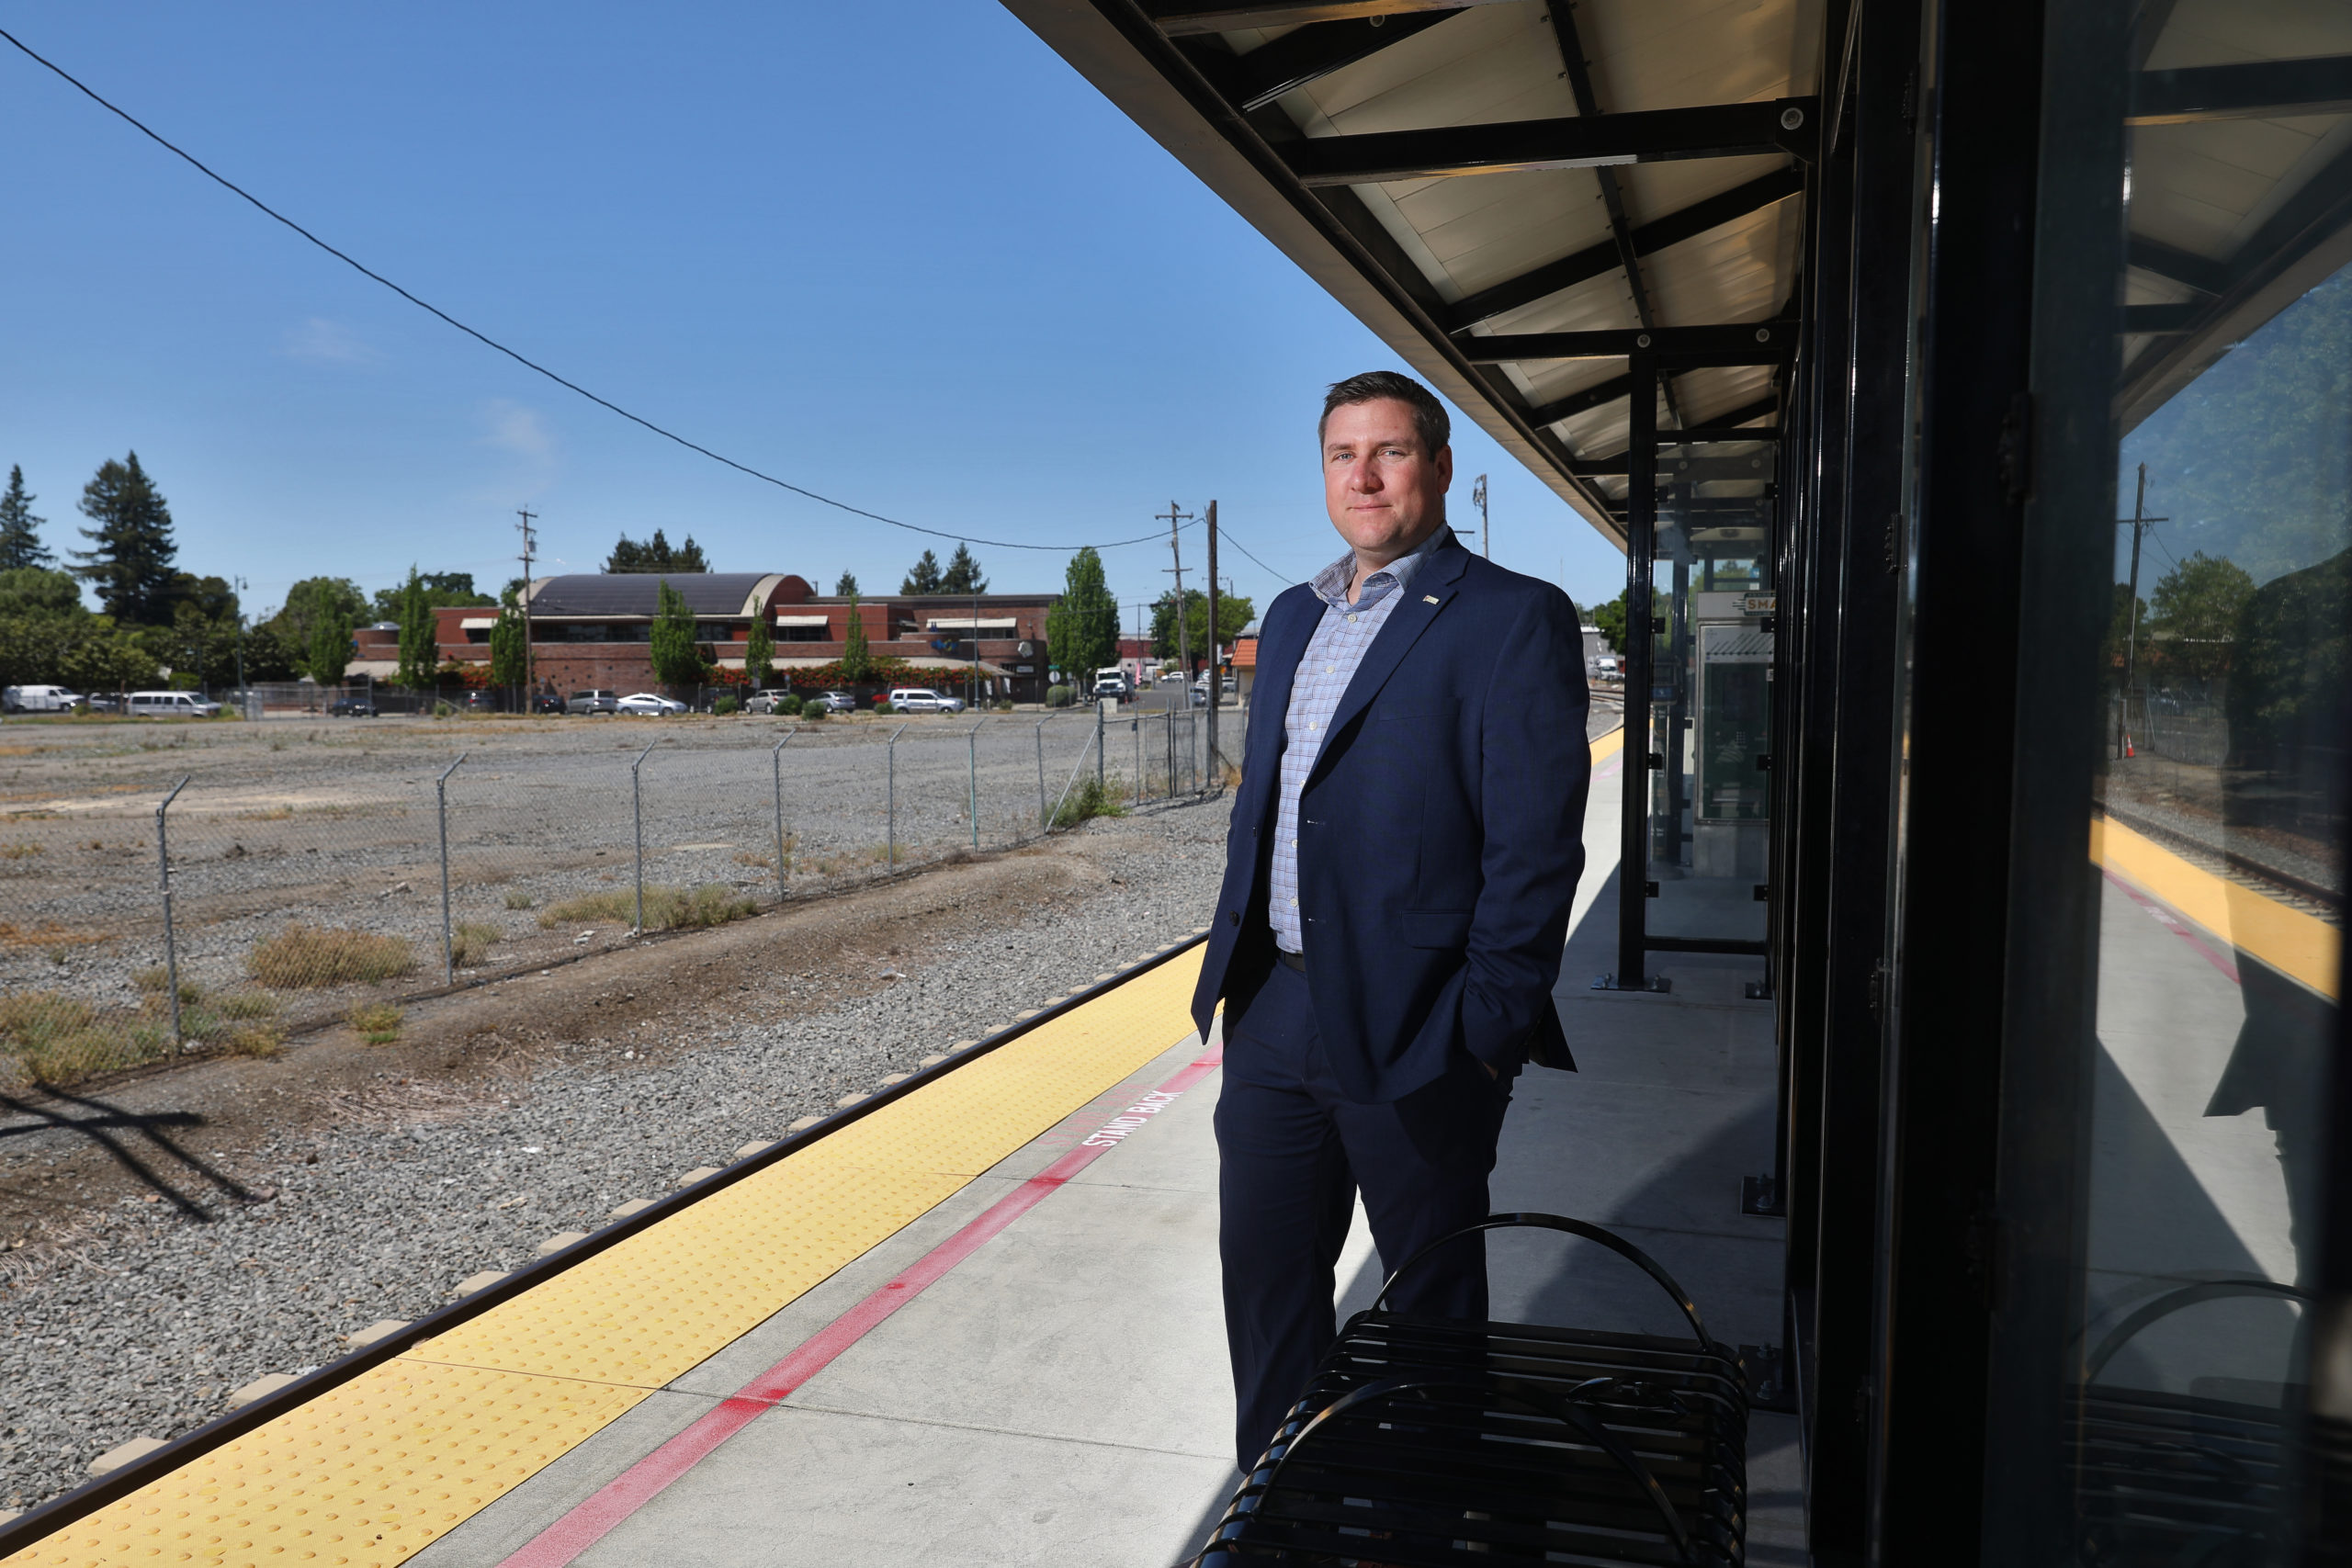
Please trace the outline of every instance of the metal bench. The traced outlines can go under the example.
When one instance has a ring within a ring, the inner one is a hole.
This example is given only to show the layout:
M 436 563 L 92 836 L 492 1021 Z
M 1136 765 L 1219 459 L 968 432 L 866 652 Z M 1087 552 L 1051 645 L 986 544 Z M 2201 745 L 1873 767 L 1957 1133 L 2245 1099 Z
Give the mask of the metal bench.
M 1372 1307 L 1352 1316 L 1194 1562 L 1207 1568 L 1244 1568 L 1254 1562 L 1395 1564 L 1399 1568 L 1544 1560 L 1714 1568 L 1744 1562 L 1747 1392 L 1739 1356 L 1709 1337 L 1695 1304 L 1657 1262 L 1600 1226 L 1555 1215 L 1499 1214 L 1437 1241 L 1391 1274 Z M 1416 1317 L 1384 1309 L 1396 1280 L 1438 1248 L 1462 1236 L 1505 1228 L 1545 1228 L 1596 1241 L 1642 1268 L 1668 1292 L 1690 1325 L 1690 1338 Z

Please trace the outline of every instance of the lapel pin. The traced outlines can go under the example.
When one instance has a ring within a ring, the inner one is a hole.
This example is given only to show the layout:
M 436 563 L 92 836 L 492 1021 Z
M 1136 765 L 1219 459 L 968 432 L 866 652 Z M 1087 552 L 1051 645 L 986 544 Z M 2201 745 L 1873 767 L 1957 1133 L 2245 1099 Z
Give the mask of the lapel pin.
M 1437 596 L 1430 595 L 1424 595 L 1424 602 L 1429 604 L 1435 604 L 1441 602 Z

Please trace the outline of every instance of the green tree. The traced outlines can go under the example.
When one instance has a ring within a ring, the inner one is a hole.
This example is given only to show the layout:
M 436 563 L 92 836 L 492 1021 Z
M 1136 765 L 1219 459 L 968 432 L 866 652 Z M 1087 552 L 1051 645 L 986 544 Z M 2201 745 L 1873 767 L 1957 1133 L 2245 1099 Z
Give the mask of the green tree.
M 257 673 L 253 660 L 255 646 L 273 642 L 288 670 L 321 679 L 311 670 L 319 626 L 331 622 L 341 626 L 341 640 L 348 642 L 350 628 L 369 616 L 369 601 L 354 581 L 343 578 L 315 577 L 298 581 L 288 590 L 284 605 L 262 622 L 248 648 L 248 679 L 267 679 L 271 676 Z M 334 682 L 341 681 L 342 664 L 335 665 Z
M 26 491 L 20 466 L 12 466 L 7 487 L 0 496 L 0 571 L 28 568 L 47 568 L 54 565 L 54 556 L 40 543 L 39 529 L 47 520 L 32 513 L 29 506 L 36 498 Z
M 182 599 L 175 607 L 171 625 L 145 629 L 141 638 L 153 662 L 170 671 L 175 682 L 205 688 L 232 679 L 237 666 L 239 630 L 234 613 L 221 614 L 198 597 Z
M 76 574 L 95 584 L 103 610 L 122 624 L 147 626 L 167 624 L 171 616 L 176 550 L 168 506 L 132 451 L 122 463 L 108 458 L 85 488 L 79 509 L 97 525 L 79 531 L 95 545 L 91 550 L 68 552 L 79 562 Z
M 489 643 L 492 683 L 500 687 L 517 688 L 528 683 L 529 663 L 526 622 L 522 613 L 517 591 L 511 586 L 504 595 L 502 609 L 491 630 Z
M 668 685 L 691 685 L 700 683 L 705 669 L 702 653 L 695 642 L 695 619 L 684 596 L 663 579 L 657 586 L 657 612 L 650 632 L 651 667 L 656 680 Z
M 902 581 L 900 593 L 908 595 L 936 595 L 943 591 L 944 574 L 933 552 L 926 547 L 915 565 Z
M 605 573 L 705 573 L 711 570 L 698 546 L 689 535 L 679 547 L 670 546 L 662 530 L 657 527 L 650 540 L 640 543 L 623 534 L 603 567 Z
M 940 592 L 956 594 L 985 594 L 988 590 L 988 581 L 979 569 L 978 564 L 964 543 L 960 541 L 940 581 Z
M 343 684 L 349 663 L 356 650 L 352 634 L 352 621 L 341 614 L 331 610 L 314 618 L 309 626 L 303 646 L 305 672 L 322 687 Z
M 1176 596 L 1172 591 L 1162 595 L 1153 607 L 1152 630 L 1155 652 L 1161 658 L 1177 658 L 1186 647 L 1196 660 L 1205 660 L 1210 654 L 1206 594 L 1203 591 L 1187 589 L 1184 593 L 1183 642 L 1180 647 Z M 1252 600 L 1230 595 L 1219 595 L 1217 646 L 1228 644 L 1255 615 Z
M 851 596 L 843 654 L 840 661 L 844 679 L 853 682 L 862 682 L 869 678 L 874 665 L 856 596 L 854 591 Z
M 773 679 L 774 644 L 766 615 L 763 612 L 752 621 L 748 636 L 744 658 L 747 684 L 752 692 L 769 687 Z
M 428 607 L 489 606 L 500 602 L 477 591 L 471 572 L 423 573 L 417 580 L 424 588 Z M 405 582 L 375 592 L 369 614 L 373 621 L 400 621 L 409 585 Z
M 2194 552 L 2157 582 L 2150 600 L 2151 618 L 2166 670 L 2208 678 L 2228 672 L 2238 620 L 2256 586 L 2250 575 L 2234 562 Z
M 1624 593 L 1621 591 L 1615 599 L 1590 610 L 1589 621 L 1600 633 L 1611 651 L 1622 655 L 1624 649 L 1626 621 L 1626 608 Z
M 79 584 L 69 572 L 33 567 L 0 570 L 0 616 L 12 617 L 41 614 L 66 615 L 82 609 Z
M 398 662 L 395 679 L 400 685 L 416 691 L 431 690 L 436 683 L 439 662 L 437 621 L 424 578 L 413 565 L 400 595 L 398 616 Z
M 1119 633 L 1117 607 L 1108 588 L 1100 555 L 1091 546 L 1078 550 L 1066 568 L 1065 590 L 1047 615 L 1047 637 L 1051 663 L 1090 682 L 1093 672 L 1116 661 Z
M 848 596 L 854 597 L 860 591 L 858 581 L 854 572 L 844 570 L 838 578 L 834 591 L 835 596 Z

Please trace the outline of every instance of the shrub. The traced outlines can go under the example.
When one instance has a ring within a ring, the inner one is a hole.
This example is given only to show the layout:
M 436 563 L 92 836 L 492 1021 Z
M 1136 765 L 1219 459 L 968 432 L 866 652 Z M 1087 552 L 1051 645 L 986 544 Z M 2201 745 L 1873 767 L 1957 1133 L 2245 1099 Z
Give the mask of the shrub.
M 876 700 L 873 711 L 878 715 L 888 715 L 895 711 L 890 702 L 886 699 Z
M 781 716 L 801 716 L 804 710 L 803 701 L 798 695 L 788 694 L 775 701 L 773 712 Z
M 509 890 L 504 897 L 504 903 L 506 909 L 518 911 L 531 909 L 535 905 L 536 900 L 530 894 L 517 890 Z
M 285 1044 L 282 1032 L 273 1025 L 252 1025 L 231 1031 L 220 1043 L 221 1048 L 232 1055 L 265 1058 L 277 1055 Z
M 278 934 L 259 941 L 245 958 L 249 974 L 263 985 L 280 989 L 302 987 L 325 987 L 355 983 L 375 983 L 414 971 L 415 956 L 405 940 L 344 929 L 315 927 L 291 920 Z
M 498 928 L 482 922 L 462 921 L 455 926 L 451 934 L 451 957 L 454 967 L 475 967 L 486 958 L 490 951 L 503 936 Z
M 644 894 L 644 931 L 698 929 L 719 925 L 758 913 L 756 902 L 720 884 L 706 884 L 688 890 L 671 886 L 647 886 Z M 636 918 L 634 889 L 618 889 L 579 897 L 549 907 L 537 919 L 546 930 L 595 920 L 627 924 Z
M 445 701 L 435 701 L 433 709 L 434 717 L 446 719 L 454 716 L 457 711 L 454 705 Z
M 1070 707 L 1074 700 L 1073 689 L 1066 685 L 1057 685 L 1048 688 L 1046 697 L 1046 705 L 1050 708 Z
M 739 705 L 737 698 L 731 694 L 725 694 L 717 698 L 713 705 L 712 711 L 715 716 L 729 716 L 737 713 Z
M 224 1017 L 233 1020 L 253 1020 L 275 1017 L 279 1010 L 277 999 L 263 992 L 241 992 L 217 998 L 216 1005 Z
M 797 711 L 803 719 L 809 722 L 820 721 L 830 716 L 830 705 L 812 699 L 803 704 Z
M 353 1009 L 347 1016 L 347 1021 L 366 1043 L 373 1044 L 390 1043 L 399 1038 L 404 1021 L 401 1010 L 388 1003 L 373 1003 Z
M 163 965 L 152 965 L 135 971 L 132 976 L 134 986 L 142 993 L 151 998 L 162 998 L 167 994 L 171 986 L 169 968 Z M 202 1000 L 204 996 L 201 987 L 189 979 L 179 982 L 179 998 L 183 1005 L 193 1005 Z
M 1015 705 L 1012 700 L 1008 697 L 996 700 L 991 705 L 993 711 L 1003 714 L 1013 713 Z
M 1108 785 L 1089 774 L 1082 777 L 1069 792 L 1054 817 L 1054 826 L 1060 828 L 1073 827 L 1091 818 L 1124 816 L 1125 810 L 1117 785 Z
M 14 1057 L 17 1076 L 32 1083 L 62 1085 L 97 1073 L 139 1066 L 168 1055 L 169 1043 L 163 1029 L 118 1017 L 105 1017 L 86 1002 L 54 992 L 25 991 L 0 998 L 0 1058 Z

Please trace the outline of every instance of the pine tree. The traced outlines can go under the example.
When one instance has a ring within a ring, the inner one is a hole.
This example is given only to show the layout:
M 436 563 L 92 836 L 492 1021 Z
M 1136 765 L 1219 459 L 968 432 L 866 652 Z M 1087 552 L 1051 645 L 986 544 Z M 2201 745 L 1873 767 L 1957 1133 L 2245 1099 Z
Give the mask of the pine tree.
M 26 491 L 20 466 L 12 466 L 6 491 L 0 494 L 0 570 L 31 568 L 49 568 L 54 566 L 54 555 L 40 543 L 38 530 L 47 520 L 29 512 L 34 496 Z
M 702 552 L 690 535 L 675 548 L 668 544 L 663 530 L 657 527 L 650 540 L 640 543 L 622 534 L 612 555 L 606 559 L 603 570 L 609 574 L 632 573 L 700 573 L 711 570 Z
M 79 531 L 95 544 L 92 550 L 69 552 L 77 562 L 76 574 L 96 584 L 102 609 L 121 624 L 141 626 L 168 625 L 171 617 L 176 550 L 167 504 L 131 451 L 122 463 L 108 458 L 85 488 L 79 509 L 98 526 Z
M 977 561 L 964 543 L 959 542 L 940 582 L 940 592 L 971 595 L 985 594 L 988 590 L 988 581 L 981 573 Z
M 753 620 L 747 638 L 744 666 L 748 689 L 754 692 L 769 687 L 773 677 L 774 643 L 768 626 L 766 616 L 763 613 Z
M 942 570 L 933 550 L 925 549 L 919 560 L 902 581 L 901 593 L 908 595 L 936 595 L 942 591 L 943 578 Z
M 854 572 L 843 570 L 837 581 L 834 592 L 834 595 L 854 597 L 860 592 L 859 583 Z
M 843 654 L 840 661 L 843 678 L 853 683 L 864 682 L 871 674 L 872 660 L 856 595 L 852 592 Z
M 1116 661 L 1118 640 L 1117 608 L 1106 583 L 1101 558 L 1093 547 L 1082 547 L 1071 559 L 1067 570 L 1064 592 L 1048 612 L 1047 633 L 1051 661 L 1083 683 L 1090 683 L 1093 672 Z
M 435 686 L 438 658 L 435 621 L 429 590 L 413 564 L 406 581 L 398 590 L 396 619 L 398 626 L 398 658 L 395 679 L 399 685 L 420 692 Z
M 695 642 L 695 620 L 683 595 L 663 579 L 657 586 L 658 610 L 650 632 L 650 656 L 655 680 L 669 685 L 698 685 L 703 671 L 702 656 Z

